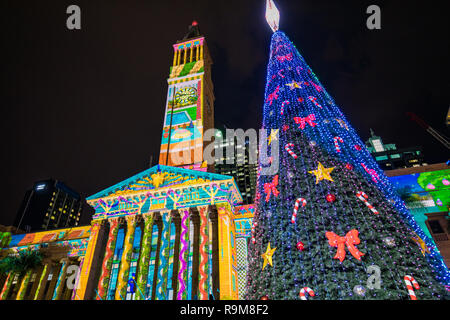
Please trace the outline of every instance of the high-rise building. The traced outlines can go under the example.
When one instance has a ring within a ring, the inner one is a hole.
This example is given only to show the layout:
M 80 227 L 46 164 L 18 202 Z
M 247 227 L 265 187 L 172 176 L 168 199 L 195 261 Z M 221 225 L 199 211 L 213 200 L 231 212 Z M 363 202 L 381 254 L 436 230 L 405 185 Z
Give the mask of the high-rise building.
M 203 158 L 203 152 L 207 145 L 203 140 L 203 135 L 206 130 L 212 128 L 214 124 L 214 101 L 213 86 L 211 78 L 211 67 L 212 61 L 204 38 L 201 34 L 197 22 L 194 21 L 183 39 L 173 45 L 174 51 L 173 62 L 168 80 L 168 89 L 160 151 L 159 165 L 176 166 L 188 169 L 207 171 L 211 171 L 214 164 L 206 165 Z
M 225 137 L 224 130 L 217 129 L 216 133 L 218 139 L 215 140 L 215 173 L 226 175 L 233 176 L 242 195 L 244 204 L 252 204 L 254 201 L 256 189 L 257 163 L 251 163 L 250 158 L 250 149 L 248 139 L 243 145 L 239 144 L 236 137 L 232 139 Z M 257 160 L 257 153 L 255 158 Z
M 396 144 L 383 144 L 382 139 L 374 134 L 374 130 L 370 129 L 371 137 L 366 141 L 366 145 L 369 151 L 383 170 L 389 170 L 401 168 L 414 167 L 425 165 L 427 165 L 424 160 L 422 148 L 419 146 L 397 149 Z
M 50 179 L 41 181 L 35 183 L 32 189 L 27 191 L 15 219 L 13 226 L 28 232 L 32 231 L 49 230 L 60 228 L 78 226 L 83 204 L 81 196 L 62 182 L 56 180 Z

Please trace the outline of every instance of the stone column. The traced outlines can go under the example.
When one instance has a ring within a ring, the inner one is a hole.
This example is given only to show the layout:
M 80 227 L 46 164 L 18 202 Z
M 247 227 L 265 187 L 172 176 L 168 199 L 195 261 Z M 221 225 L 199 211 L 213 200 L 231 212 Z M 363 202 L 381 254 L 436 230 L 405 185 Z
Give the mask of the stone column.
M 32 269 L 29 269 L 26 273 L 24 277 L 22 279 L 19 290 L 16 297 L 16 300 L 24 300 L 25 295 L 26 291 L 27 288 L 32 275 L 33 271 Z
M 36 277 L 34 281 L 29 295 L 24 299 L 30 300 L 34 300 L 35 294 L 36 296 L 37 289 L 39 285 L 40 279 L 45 268 L 45 265 L 43 265 L 37 268 Z
M 193 239 L 190 240 L 193 242 L 192 249 L 193 247 L 192 262 L 192 274 L 187 276 L 192 277 L 192 300 L 196 296 L 198 301 L 199 274 L 199 262 L 200 258 L 199 251 L 199 241 L 200 225 L 200 221 L 199 212 L 193 208 L 191 208 L 191 215 L 190 215 L 193 227 Z
M 167 275 L 168 267 L 168 263 L 170 247 L 170 235 L 171 215 L 169 211 L 167 212 L 161 212 L 162 228 L 161 236 L 160 259 L 160 263 L 158 269 L 158 275 L 156 287 L 156 300 L 166 300 L 167 294 L 167 289 L 168 273 Z
M 145 300 L 145 292 L 147 283 L 148 273 L 148 267 L 150 258 L 150 254 L 152 237 L 152 232 L 154 216 L 153 212 L 149 213 L 146 213 L 142 215 L 144 219 L 144 226 L 143 235 L 140 252 L 140 257 L 137 272 L 137 282 L 135 300 Z
M 68 265 L 68 258 L 63 258 L 60 262 L 62 266 L 59 274 L 52 299 L 53 300 L 58 300 L 61 298 L 61 294 L 65 285 L 66 285 L 65 281 L 66 277 L 66 273 Z
M 107 291 L 109 283 L 111 269 L 115 246 L 116 246 L 117 235 L 119 227 L 119 218 L 112 218 L 108 220 L 110 227 L 107 244 L 106 245 L 104 259 L 103 257 L 102 269 L 98 285 L 97 293 L 96 298 L 98 300 L 102 300 L 106 299 L 107 295 Z
M 188 263 L 189 249 L 188 243 L 189 237 L 189 209 L 180 209 L 179 212 L 181 219 L 180 249 L 179 256 L 179 260 L 180 266 L 178 274 L 178 281 L 177 300 L 187 300 L 187 280 L 188 272 L 187 267 Z
M 51 263 L 49 262 L 45 264 L 45 265 L 39 280 L 38 283 L 37 289 L 36 290 L 35 295 L 33 300 L 42 300 L 44 297 L 44 292 L 45 284 L 47 283 L 49 274 L 50 274 L 52 267 Z
M 207 206 L 198 207 L 200 222 L 200 237 L 199 254 L 200 258 L 199 267 L 199 277 L 198 296 L 199 300 L 208 300 L 209 286 L 208 280 L 209 268 L 208 258 L 209 244 L 209 232 L 208 213 Z
M 218 223 L 218 215 L 217 211 L 216 206 L 209 206 L 208 211 L 209 209 L 209 218 L 211 222 L 212 234 L 212 287 L 212 293 L 215 300 L 220 300 L 220 294 L 219 290 L 220 286 L 219 259 L 219 247 L 218 234 L 219 230 Z
M 3 286 L 2 290 L 0 294 L 0 300 L 5 300 L 8 295 L 12 283 L 14 278 L 14 273 L 10 272 L 9 272 L 6 280 Z
M 174 248 L 173 257 L 173 271 L 171 275 L 169 276 L 173 277 L 168 281 L 172 281 L 173 296 L 172 299 L 175 300 L 177 296 L 178 281 L 177 277 L 179 268 L 179 258 L 180 244 L 181 222 L 180 216 L 178 212 L 178 210 L 172 210 L 171 214 L 172 218 L 173 223 L 174 221 L 176 231 L 175 236 Z
M 58 276 L 61 270 L 62 266 L 60 263 L 57 263 L 53 266 L 52 279 L 50 282 L 49 287 L 44 299 L 47 300 L 51 300 L 55 289 L 58 278 Z
M 134 237 L 137 220 L 137 216 L 135 215 L 125 217 L 127 224 L 127 228 L 126 235 L 124 241 L 124 247 L 122 256 L 121 260 L 120 269 L 118 275 L 118 283 L 115 295 L 115 300 L 125 300 L 126 298 L 128 279 L 133 247 Z
M 177 54 L 178 50 L 174 49 L 173 64 L 173 66 L 175 66 L 177 61 Z

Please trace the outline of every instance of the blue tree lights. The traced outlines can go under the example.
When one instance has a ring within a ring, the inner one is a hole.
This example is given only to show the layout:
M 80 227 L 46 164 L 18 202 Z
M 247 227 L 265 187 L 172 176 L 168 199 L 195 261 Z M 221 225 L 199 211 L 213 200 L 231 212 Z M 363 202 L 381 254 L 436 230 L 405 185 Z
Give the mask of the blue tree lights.
M 305 292 L 312 290 L 315 295 L 309 295 L 310 299 L 412 299 L 407 282 L 414 278 L 420 288 L 413 287 L 415 297 L 419 299 L 442 299 L 447 293 L 444 286 L 449 284 L 449 272 L 433 242 L 423 233 L 353 128 L 294 46 L 283 32 L 277 30 L 272 36 L 263 110 L 263 128 L 272 131 L 279 130 L 280 171 L 275 176 L 258 176 L 256 211 L 249 254 L 249 270 L 247 299 L 259 299 L 264 296 L 273 299 L 306 299 Z M 379 270 L 379 287 L 370 286 L 370 268 Z M 270 248 L 272 262 L 267 265 L 267 252 Z

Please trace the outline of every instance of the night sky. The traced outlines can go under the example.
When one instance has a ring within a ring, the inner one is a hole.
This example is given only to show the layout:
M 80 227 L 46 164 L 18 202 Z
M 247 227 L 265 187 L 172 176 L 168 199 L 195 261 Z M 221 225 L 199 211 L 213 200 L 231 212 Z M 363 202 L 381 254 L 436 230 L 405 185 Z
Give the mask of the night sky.
M 264 18 L 265 0 L 215 1 L 124 1 L 74 0 L 32 1 L 2 0 L 0 9 L 2 16 L 2 105 L 1 128 L 3 158 L 2 209 L 0 213 L 0 224 L 11 225 L 25 193 L 38 180 L 52 178 L 60 180 L 86 197 L 148 168 L 151 155 L 157 163 L 169 70 L 173 56 L 172 44 L 183 38 L 193 20 L 198 21 L 200 29 L 205 36 L 214 62 L 212 72 L 215 96 L 215 121 L 230 128 L 260 128 L 266 71 L 271 31 Z M 438 131 L 448 136 L 445 119 L 450 102 L 449 57 L 450 28 L 447 8 L 442 7 L 441 1 L 412 1 L 274 0 L 281 13 L 280 27 L 291 39 L 364 141 L 370 136 L 369 127 L 387 143 L 395 143 L 398 147 L 423 146 L 427 163 L 446 162 L 449 151 L 404 114 L 408 111 L 415 112 Z M 366 29 L 366 7 L 371 4 L 380 5 L 382 12 L 382 29 L 373 31 Z M 73 31 L 66 29 L 66 8 L 72 4 L 80 5 L 82 30 Z M 81 223 L 88 224 L 93 210 L 85 210 Z

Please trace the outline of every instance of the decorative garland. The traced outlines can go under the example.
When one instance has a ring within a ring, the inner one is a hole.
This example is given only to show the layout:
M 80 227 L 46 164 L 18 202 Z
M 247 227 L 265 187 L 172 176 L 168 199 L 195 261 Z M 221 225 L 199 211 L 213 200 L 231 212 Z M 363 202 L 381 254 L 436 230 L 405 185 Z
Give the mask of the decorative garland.
M 160 257 L 160 263 L 158 277 L 158 281 L 156 287 L 156 300 L 165 300 L 166 298 L 167 271 L 168 267 L 169 243 L 168 239 L 170 238 L 170 224 L 171 220 L 170 216 L 170 212 L 166 212 L 168 213 L 162 214 L 162 220 L 163 224 L 162 229 L 161 243 L 160 252 L 161 252 Z
M 139 264 L 137 284 L 139 295 L 138 293 L 135 297 L 136 300 L 145 300 L 146 296 L 142 296 L 141 292 L 144 293 L 146 288 L 148 275 L 148 270 L 149 260 L 151 248 L 152 232 L 153 222 L 153 213 L 144 215 L 145 223 L 143 241 L 142 239 L 141 255 Z

